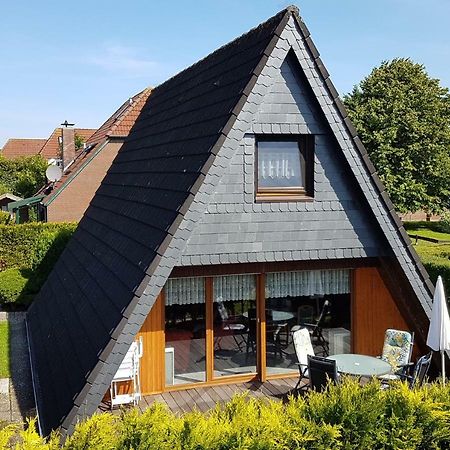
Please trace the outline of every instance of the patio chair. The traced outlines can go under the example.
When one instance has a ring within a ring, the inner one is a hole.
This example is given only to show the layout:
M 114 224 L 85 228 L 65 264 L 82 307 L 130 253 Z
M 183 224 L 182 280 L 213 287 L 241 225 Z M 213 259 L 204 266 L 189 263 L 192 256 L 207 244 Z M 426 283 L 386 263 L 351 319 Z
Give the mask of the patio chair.
M 293 333 L 301 328 L 307 328 L 310 334 L 311 340 L 313 345 L 321 348 L 320 354 L 325 357 L 329 355 L 329 342 L 325 338 L 323 334 L 323 322 L 325 318 L 325 313 L 328 311 L 331 304 L 329 300 L 325 300 L 319 315 L 317 319 L 314 323 L 300 323 L 292 328 L 291 331 Z
M 272 310 L 266 308 L 266 350 L 267 354 L 272 353 L 275 358 L 283 358 L 283 351 L 281 343 L 281 334 L 284 328 L 288 324 L 283 324 L 275 323 L 273 320 Z
M 324 357 L 307 355 L 308 365 L 308 371 L 311 389 L 319 392 L 323 391 L 329 382 L 337 382 L 338 378 L 337 368 L 336 361 L 325 358 Z
M 248 331 L 246 343 L 246 354 L 248 358 L 249 353 L 256 353 L 257 329 L 256 308 L 248 308 L 248 322 L 247 327 Z
M 428 354 L 424 355 L 419 359 L 415 365 L 413 370 L 412 375 L 400 375 L 400 379 L 405 380 L 408 382 L 410 388 L 418 387 L 422 386 L 426 377 L 431 364 L 433 352 L 429 352 Z
M 311 338 L 308 329 L 302 327 L 293 333 L 293 339 L 294 347 L 298 362 L 297 363 L 299 371 L 299 379 L 295 387 L 295 390 L 298 390 L 301 382 L 303 378 L 309 378 L 308 365 L 308 356 L 315 356 L 313 346 L 312 348 Z M 299 390 L 303 390 L 308 388 L 308 384 L 304 384 Z
M 380 358 L 389 363 L 392 367 L 392 373 L 384 375 L 379 378 L 383 381 L 387 381 L 397 379 L 406 374 L 408 369 L 413 365 L 410 361 L 412 354 L 413 347 L 414 333 L 406 331 L 391 329 L 386 329 L 382 354 Z
M 110 387 L 111 409 L 118 405 L 131 404 L 136 405 L 141 398 L 140 373 L 140 360 L 143 354 L 142 337 L 139 340 L 132 343 L 112 380 Z M 120 385 L 125 383 L 129 384 L 128 388 L 128 392 L 120 393 Z
M 235 343 L 239 351 L 242 351 L 242 345 L 244 344 L 244 340 L 242 336 L 247 331 L 247 327 L 242 321 L 242 316 L 230 316 L 223 302 L 218 300 L 217 305 L 217 310 L 219 314 L 220 318 L 220 329 L 215 331 L 216 336 L 217 336 L 215 344 L 216 349 L 221 350 L 221 341 L 224 336 L 232 336 Z M 237 336 L 241 336 L 241 341 L 238 340 Z

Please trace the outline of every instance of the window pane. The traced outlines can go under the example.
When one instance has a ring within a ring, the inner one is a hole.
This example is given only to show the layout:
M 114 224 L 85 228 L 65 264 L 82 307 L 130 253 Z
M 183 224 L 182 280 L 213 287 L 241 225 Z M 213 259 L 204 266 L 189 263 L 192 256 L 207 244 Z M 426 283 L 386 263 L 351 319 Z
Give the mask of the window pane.
M 166 302 L 165 315 L 165 328 L 166 348 L 165 353 L 166 385 L 193 383 L 205 380 L 205 363 L 206 359 L 205 344 L 205 286 L 203 278 L 181 278 L 179 279 L 169 279 L 166 284 L 165 293 Z
M 304 160 L 299 150 L 298 142 L 274 142 L 262 141 L 258 143 L 258 188 L 292 188 L 305 186 L 304 173 Z
M 294 348 L 293 333 L 301 328 L 309 329 L 313 349 L 315 354 L 325 356 L 330 354 L 349 353 L 351 349 L 350 279 L 350 270 L 341 270 L 324 270 L 270 273 L 266 274 L 266 349 L 266 362 L 267 374 L 290 373 L 296 373 L 297 369 L 296 363 L 298 359 Z
M 256 280 L 254 275 L 235 275 L 235 276 L 214 277 L 214 376 L 217 377 L 256 372 Z

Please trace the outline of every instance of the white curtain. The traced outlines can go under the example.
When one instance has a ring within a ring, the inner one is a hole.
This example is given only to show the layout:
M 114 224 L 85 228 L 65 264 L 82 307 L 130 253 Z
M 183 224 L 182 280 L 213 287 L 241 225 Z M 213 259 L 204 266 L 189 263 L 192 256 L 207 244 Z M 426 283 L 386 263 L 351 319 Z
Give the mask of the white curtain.
M 198 277 L 193 277 L 191 278 L 184 278 L 168 279 L 165 288 L 166 305 L 177 305 L 194 304 L 205 303 L 205 283 L 204 278 Z
M 266 276 L 266 298 L 276 298 L 318 295 L 337 294 L 345 294 L 350 293 L 350 270 L 346 269 L 340 269 L 338 270 L 317 270 L 288 272 L 268 273 Z
M 231 276 L 225 276 L 215 277 L 213 281 L 214 289 L 214 302 L 236 301 L 243 300 L 256 300 L 256 281 L 254 275 L 233 275 Z
M 298 156 L 285 152 L 265 152 L 261 159 L 261 168 L 260 175 L 265 180 L 269 178 L 274 179 L 285 179 L 289 180 L 294 177 L 300 177 L 301 174 L 295 172 L 299 172 Z
M 266 298 L 276 298 L 333 294 L 343 294 L 350 293 L 350 270 L 346 269 L 338 270 L 319 270 L 270 273 L 266 274 Z M 256 275 L 233 275 L 214 277 L 213 281 L 215 302 L 250 300 L 256 300 Z M 166 305 L 181 305 L 205 303 L 205 282 L 203 277 L 183 278 L 169 279 L 165 287 Z

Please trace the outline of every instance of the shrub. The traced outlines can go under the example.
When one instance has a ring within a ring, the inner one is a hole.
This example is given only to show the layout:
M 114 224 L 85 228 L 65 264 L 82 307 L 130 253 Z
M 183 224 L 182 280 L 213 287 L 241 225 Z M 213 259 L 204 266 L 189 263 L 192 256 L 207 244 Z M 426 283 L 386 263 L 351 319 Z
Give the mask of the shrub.
M 344 379 L 342 383 L 329 386 L 324 393 L 311 392 L 306 397 L 290 398 L 287 404 L 239 395 L 223 406 L 219 406 L 205 414 L 196 411 L 179 416 L 172 413 L 165 406 L 155 403 L 143 413 L 136 410 L 124 411 L 120 417 L 108 413 L 96 415 L 77 425 L 73 434 L 63 444 L 55 434 L 45 441 L 38 437 L 32 421 L 26 431 L 20 431 L 19 427 L 9 426 L 0 431 L 0 449 L 69 450 L 133 450 L 156 449 L 160 450 L 295 449 L 327 450 L 332 449 L 389 449 L 426 450 L 450 448 L 450 386 L 435 384 L 411 390 L 403 383 L 394 383 L 390 389 L 382 390 L 376 380 L 361 387 L 355 379 Z
M 10 215 L 8 212 L 0 210 L 0 225 L 5 225 L 10 223 L 11 219 Z
M 404 226 L 406 230 L 411 231 L 415 230 L 426 229 L 437 232 L 442 233 L 450 233 L 450 219 L 448 213 L 446 213 L 447 215 L 444 214 L 443 218 L 439 221 L 422 221 L 408 222 L 404 222 Z
M 439 222 L 442 232 L 446 233 L 450 233 L 450 211 L 448 211 L 443 214 L 441 219 Z
M 53 256 L 59 255 L 76 228 L 76 224 L 70 223 L 27 223 L 23 224 L 0 225 L 0 256 L 1 262 L 0 267 L 4 269 L 13 268 L 22 268 L 35 269 L 43 263 L 48 251 L 51 250 Z M 56 262 L 52 259 L 47 262 L 51 267 Z
M 25 224 L 0 225 L 0 304 L 12 304 L 24 306 L 29 305 L 33 298 L 39 291 L 66 245 L 75 230 L 76 224 L 68 223 L 29 223 Z
M 31 293 L 26 288 L 29 280 L 20 269 L 8 269 L 0 273 L 0 304 L 10 304 L 15 303 L 24 305 L 30 302 Z

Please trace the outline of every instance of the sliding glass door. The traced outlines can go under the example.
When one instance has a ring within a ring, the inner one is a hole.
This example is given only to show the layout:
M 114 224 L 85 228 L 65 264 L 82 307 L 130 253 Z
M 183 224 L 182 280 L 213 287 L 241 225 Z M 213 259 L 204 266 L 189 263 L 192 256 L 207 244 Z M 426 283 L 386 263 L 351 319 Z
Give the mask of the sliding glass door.
M 166 386 L 204 382 L 209 382 L 226 377 L 255 375 L 263 380 L 268 376 L 280 374 L 294 374 L 298 373 L 297 358 L 292 337 L 294 332 L 303 326 L 309 329 L 315 354 L 324 355 L 351 352 L 350 305 L 350 270 L 310 270 L 256 274 L 244 274 L 208 277 L 196 277 L 169 279 L 165 288 L 165 370 Z
M 334 270 L 310 270 L 285 272 L 267 273 L 265 277 L 265 306 L 266 346 L 265 350 L 266 362 L 266 375 L 297 373 L 297 358 L 292 337 L 293 333 L 300 328 L 305 328 L 309 330 L 312 343 L 315 354 L 325 356 L 340 353 L 347 353 L 351 352 L 350 305 L 350 271 L 346 269 Z

